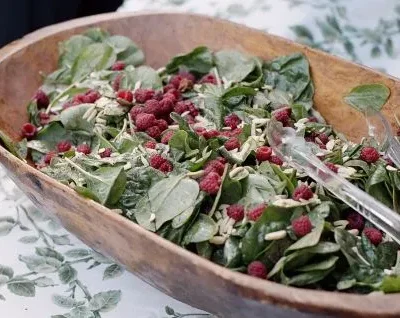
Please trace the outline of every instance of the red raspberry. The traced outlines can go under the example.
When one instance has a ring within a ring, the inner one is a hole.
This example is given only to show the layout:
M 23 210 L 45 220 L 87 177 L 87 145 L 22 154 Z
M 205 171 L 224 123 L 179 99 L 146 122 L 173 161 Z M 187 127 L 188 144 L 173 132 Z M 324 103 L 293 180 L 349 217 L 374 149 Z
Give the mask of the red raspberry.
M 89 145 L 85 144 L 81 144 L 77 146 L 76 151 L 80 153 L 86 154 L 87 155 L 91 153 L 91 149 Z
M 382 234 L 378 229 L 374 228 L 365 228 L 363 232 L 364 235 L 369 239 L 372 244 L 376 246 L 380 244 L 382 242 L 382 238 L 383 238 Z
M 226 126 L 230 127 L 232 130 L 237 128 L 237 126 L 241 123 L 241 119 L 234 113 L 232 113 L 224 118 L 224 122 Z
M 175 89 L 175 86 L 171 84 L 168 84 L 164 86 L 163 89 L 163 93 L 167 93 L 169 90 L 174 89 Z
M 227 209 L 227 215 L 231 218 L 238 222 L 239 221 L 241 221 L 244 217 L 244 206 L 239 204 L 232 204 L 234 205 L 230 205 Z
M 43 90 L 39 89 L 35 94 L 34 98 L 36 101 L 38 109 L 39 108 L 47 108 L 50 102 L 49 98 L 45 92 Z
M 154 115 L 153 114 L 139 113 L 136 117 L 135 123 L 138 130 L 140 131 L 144 131 L 149 128 L 155 125 L 156 123 L 156 119 Z
M 311 199 L 313 197 L 313 193 L 310 188 L 306 185 L 304 184 L 302 184 L 296 188 L 292 196 L 293 199 L 297 201 L 300 201 L 300 199 L 307 200 Z
M 150 166 L 156 169 L 160 168 L 163 163 L 167 162 L 167 159 L 158 154 L 155 154 L 150 157 Z
M 165 133 L 162 137 L 161 142 L 164 144 L 168 144 L 170 140 L 174 134 L 174 131 L 169 131 Z
M 269 158 L 269 162 L 279 166 L 282 166 L 283 165 L 283 161 L 280 159 L 281 158 L 275 155 L 271 155 L 270 160 Z
M 225 166 L 225 163 L 220 162 L 220 161 L 216 159 L 208 162 L 206 164 L 204 168 L 204 174 L 207 175 L 212 172 L 215 172 L 221 176 L 223 175 Z
M 144 113 L 144 108 L 140 106 L 135 106 L 133 107 L 132 107 L 130 111 L 130 115 L 132 119 L 133 120 L 135 121 L 138 114 Z
M 26 138 L 28 139 L 32 139 L 36 134 L 37 133 L 37 129 L 33 124 L 29 123 L 26 123 L 22 126 L 21 131 L 21 135 Z
M 112 85 L 112 86 L 114 90 L 114 91 L 118 91 L 120 88 L 120 84 L 123 77 L 123 75 L 122 74 L 118 74 L 114 79 Z
M 63 110 L 64 110 L 71 107 L 75 105 L 75 104 L 73 100 L 72 100 L 65 102 L 62 106 Z
M 385 158 L 385 160 L 387 164 L 387 165 L 395 167 L 394 166 L 394 162 L 389 158 Z
M 336 173 L 338 172 L 338 167 L 334 164 L 330 162 L 326 162 L 325 165 L 331 170 Z
M 137 103 L 145 103 L 146 101 L 151 99 L 154 98 L 155 92 L 154 90 L 150 89 L 143 89 L 139 88 L 134 92 L 134 96 Z
M 174 105 L 177 101 L 177 99 L 175 95 L 171 92 L 168 92 L 162 96 L 161 100 L 163 99 L 167 99 L 171 101 Z
M 173 170 L 173 166 L 172 166 L 171 162 L 167 161 L 165 162 L 160 166 L 158 170 L 159 170 L 165 173 L 171 172 Z
M 159 102 L 160 110 L 160 114 L 165 115 L 166 115 L 170 114 L 173 110 L 174 106 L 174 101 L 170 98 L 166 98 L 165 96 L 167 95 L 164 95 L 164 98 Z
M 159 139 L 157 138 L 161 137 L 161 133 L 162 133 L 159 127 L 157 126 L 154 126 L 147 128 L 145 132 L 151 137 L 155 139 Z
M 71 142 L 67 140 L 64 140 L 57 143 L 57 148 L 58 152 L 65 152 L 70 150 L 72 146 Z
M 324 145 L 328 143 L 329 141 L 329 137 L 324 133 L 320 133 L 318 136 L 318 138 Z
M 221 163 L 225 165 L 227 162 L 227 160 L 223 157 L 217 157 L 215 160 L 220 162 Z
M 207 175 L 203 177 L 199 184 L 201 190 L 209 194 L 214 195 L 218 193 L 220 186 L 222 181 L 220 176 L 216 172 L 212 172 Z
M 180 91 L 176 90 L 178 89 L 173 88 L 171 89 L 170 89 L 164 94 L 164 98 L 168 95 L 173 95 L 175 98 L 174 102 L 175 102 L 180 99 L 181 95 Z
M 187 80 L 193 82 L 191 83 L 195 82 L 195 77 L 191 73 L 185 72 L 181 72 L 177 75 L 172 76 L 170 81 L 169 83 L 175 87 L 177 89 L 179 88 L 183 80 Z
M 46 153 L 43 159 L 44 163 L 46 164 L 50 164 L 52 159 L 53 158 L 57 156 L 57 153 L 55 151 L 51 151 L 47 153 Z
M 249 220 L 253 221 L 257 221 L 261 216 L 265 210 L 266 206 L 265 204 L 261 204 L 259 205 L 247 212 L 247 216 Z
M 116 61 L 112 66 L 111 69 L 114 71 L 121 71 L 125 69 L 126 65 L 124 62 L 120 61 Z
M 189 103 L 191 102 L 185 101 L 178 101 L 174 107 L 174 112 L 181 114 L 187 111 L 189 111 Z
M 158 119 L 157 121 L 156 119 L 156 124 L 160 129 L 162 131 L 166 131 L 164 130 L 168 129 L 168 123 L 163 119 Z
M 318 119 L 316 117 L 312 116 L 310 117 L 308 117 L 308 122 L 313 122 L 318 123 Z
M 202 136 L 206 133 L 206 129 L 202 127 L 199 127 L 195 128 L 195 131 L 197 135 Z
M 188 108 L 189 108 L 190 115 L 192 115 L 194 117 L 198 116 L 200 112 L 199 111 L 196 107 L 192 102 L 189 102 Z
M 289 108 L 286 108 L 279 110 L 273 114 L 274 118 L 278 121 L 280 122 L 285 126 L 287 125 L 290 119 L 291 113 L 291 109 Z
M 209 139 L 213 138 L 218 137 L 220 133 L 218 132 L 220 131 L 214 130 L 207 130 L 209 131 L 205 131 L 202 135 L 203 135 L 205 139 Z
M 240 142 L 238 138 L 236 137 L 231 137 L 231 138 L 227 140 L 224 144 L 225 148 L 229 151 L 231 150 L 240 148 Z
M 47 125 L 49 123 L 50 119 L 50 115 L 44 112 L 39 112 L 39 116 L 40 124 L 43 125 Z
M 147 141 L 144 145 L 145 148 L 154 149 L 156 148 L 157 143 L 153 141 Z
M 260 146 L 256 151 L 256 159 L 261 162 L 266 161 L 270 159 L 272 155 L 272 150 L 270 147 L 264 146 Z
M 112 153 L 112 149 L 110 148 L 105 148 L 104 151 L 99 154 L 101 158 L 105 158 L 110 157 Z
M 267 277 L 267 269 L 265 265 L 260 261 L 253 261 L 248 265 L 247 270 L 248 275 L 255 277 L 261 278 L 262 279 L 266 279 Z
M 128 101 L 130 104 L 133 100 L 133 93 L 129 90 L 119 90 L 117 94 L 117 97 L 124 100 Z
M 162 114 L 162 110 L 160 106 L 160 102 L 154 99 L 151 99 L 145 102 L 145 104 L 144 111 L 149 114 L 153 114 L 158 116 Z
M 352 229 L 356 229 L 360 231 L 364 228 L 365 222 L 365 221 L 364 217 L 355 211 L 351 211 L 348 215 L 346 219 L 349 223 L 348 222 L 347 228 Z
M 99 92 L 91 89 L 89 89 L 82 97 L 81 95 L 80 101 L 81 99 L 82 103 L 95 103 L 101 96 Z
M 363 147 L 360 154 L 360 159 L 368 163 L 374 163 L 379 160 L 380 156 L 378 151 L 373 147 Z
M 298 237 L 302 237 L 306 235 L 312 231 L 312 225 L 310 220 L 308 216 L 301 216 L 298 218 L 294 219 L 291 223 L 293 231 L 297 238 Z
M 208 74 L 202 77 L 199 82 L 201 84 L 205 84 L 207 83 L 216 85 L 217 83 L 217 82 L 216 78 L 214 74 L 210 73 L 211 74 Z

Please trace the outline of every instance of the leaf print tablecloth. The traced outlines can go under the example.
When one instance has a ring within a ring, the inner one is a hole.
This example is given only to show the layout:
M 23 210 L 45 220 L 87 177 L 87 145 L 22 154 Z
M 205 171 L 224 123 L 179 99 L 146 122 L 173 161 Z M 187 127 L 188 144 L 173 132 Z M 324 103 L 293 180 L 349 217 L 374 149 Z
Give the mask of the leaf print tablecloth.
M 2 251 L 0 261 L 0 317 L 45 318 L 49 317 L 96 318 L 131 317 L 135 318 L 188 317 L 212 317 L 162 294 L 98 253 L 94 252 L 32 205 L 0 168 L 0 239 Z M 232 20 L 272 33 L 281 35 L 387 72 L 395 76 L 400 76 L 400 2 L 396 0 L 253 0 L 246 1 L 221 0 L 127 0 L 119 10 L 124 11 L 151 10 L 195 12 Z

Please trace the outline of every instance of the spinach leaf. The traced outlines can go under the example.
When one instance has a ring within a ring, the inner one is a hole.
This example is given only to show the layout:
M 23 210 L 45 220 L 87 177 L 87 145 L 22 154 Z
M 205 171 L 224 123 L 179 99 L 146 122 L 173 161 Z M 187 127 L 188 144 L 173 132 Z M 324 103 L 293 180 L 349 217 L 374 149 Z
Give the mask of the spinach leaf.
M 136 66 L 142 64 L 144 61 L 144 54 L 142 50 L 130 39 L 124 36 L 119 35 L 115 35 L 107 38 L 105 42 L 112 47 L 117 54 L 117 61 L 123 61 L 124 63 Z
M 393 266 L 394 266 L 396 262 L 398 246 L 395 242 L 387 241 L 379 244 L 376 249 L 376 266 L 382 269 L 389 269 Z
M 135 211 L 135 217 L 140 225 L 152 231 L 158 229 L 166 222 L 171 220 L 185 211 L 194 205 L 199 193 L 199 187 L 197 182 L 181 175 L 172 175 L 167 178 L 163 179 L 150 188 L 147 195 L 146 195 L 140 200 Z M 154 223 L 151 219 L 153 213 L 155 217 Z
M 97 71 L 111 67 L 115 62 L 117 57 L 113 49 L 109 45 L 101 43 L 95 43 L 86 47 L 75 61 L 72 67 L 71 72 L 72 78 L 72 82 L 77 82 L 81 80 L 92 72 Z
M 221 129 L 224 124 L 223 120 L 227 112 L 224 105 L 221 102 L 220 98 L 223 93 L 223 89 L 215 85 L 209 84 L 205 84 L 203 93 L 204 107 L 205 118 L 214 123 L 217 129 Z
M 199 214 L 198 218 L 194 224 L 189 228 L 185 235 L 184 240 L 184 244 L 186 245 L 190 243 L 198 243 L 210 240 L 217 232 L 218 228 L 217 224 L 213 220 L 213 219 L 208 216 L 204 214 Z
M 289 225 L 293 210 L 279 207 L 272 206 L 268 206 L 258 221 L 253 224 L 244 237 L 242 241 L 242 250 L 244 262 L 248 263 L 256 259 L 256 257 L 271 243 L 264 240 L 265 235 L 272 232 L 285 229 Z
M 205 197 L 205 193 L 204 192 L 200 192 L 198 197 L 194 205 L 189 207 L 185 211 L 173 218 L 172 222 L 171 224 L 174 229 L 179 228 L 188 223 L 193 215 L 196 214 L 194 210 L 199 211 L 201 204 L 203 201 Z
M 396 293 L 400 292 L 400 276 L 385 276 L 382 281 L 382 283 L 379 289 L 385 293 Z
M 365 188 L 366 192 L 387 206 L 391 208 L 393 207 L 393 202 L 391 196 L 391 194 L 386 187 L 385 183 L 389 181 L 389 179 L 386 168 L 382 165 L 378 165 L 376 169 L 369 177 L 366 184 Z
M 236 203 L 242 198 L 243 194 L 243 188 L 241 182 L 238 181 L 234 179 L 231 179 L 228 174 L 224 180 L 222 186 L 222 190 L 220 200 L 220 204 L 232 204 Z
M 365 111 L 369 109 L 380 111 L 385 103 L 386 103 L 390 95 L 390 91 L 389 88 L 382 84 L 364 84 L 366 85 L 361 85 L 354 88 L 344 97 L 344 101 L 351 106 L 357 110 L 361 111 Z
M 82 34 L 92 39 L 93 41 L 98 42 L 102 42 L 106 40 L 110 35 L 108 32 L 100 28 L 94 27 L 87 30 Z
M 91 134 L 93 133 L 94 125 L 94 120 L 89 122 L 88 120 L 83 118 L 83 116 L 88 110 L 94 106 L 94 104 L 81 104 L 76 106 L 67 108 L 61 112 L 60 116 L 60 120 L 66 130 L 72 130 L 85 131 Z
M 85 48 L 95 42 L 90 38 L 83 35 L 75 35 L 60 44 L 59 49 L 60 53 L 59 64 L 60 67 L 65 67 L 68 69 L 70 69 L 78 57 Z
M 230 237 L 229 237 L 225 243 L 224 248 L 224 262 L 226 267 L 231 268 L 235 268 L 241 265 L 242 261 L 242 256 L 240 246 L 240 239 L 236 237 L 232 236 Z
M 314 88 L 311 79 L 309 68 L 309 64 L 306 57 L 300 53 L 296 53 L 294 54 L 277 58 L 269 62 L 264 63 L 263 67 L 265 79 L 265 84 L 270 85 L 280 90 L 291 94 L 295 102 L 300 101 L 311 103 L 314 92 Z
M 41 130 L 40 130 L 35 139 L 35 141 L 41 141 L 41 142 L 44 148 L 45 146 L 46 151 L 53 150 L 56 148 L 57 143 L 61 140 L 69 140 L 71 139 L 71 135 L 60 123 L 56 122 L 52 122 L 47 126 Z M 29 148 L 29 144 L 28 142 L 28 146 Z
M 267 177 L 257 174 L 251 174 L 243 181 L 243 194 L 242 198 L 239 202 L 245 206 L 256 205 L 263 203 L 268 203 L 276 194 L 274 187 L 270 183 Z
M 319 243 L 320 239 L 324 226 L 324 224 L 323 220 L 318 220 L 316 224 L 313 224 L 314 226 L 313 230 L 309 233 L 301 238 L 288 248 L 285 253 L 286 254 L 289 252 L 315 246 Z
M 332 268 L 328 268 L 328 269 L 312 271 L 308 271 L 308 272 L 296 275 L 286 280 L 284 283 L 288 285 L 299 286 L 304 286 L 316 283 L 326 277 L 332 270 Z
M 192 157 L 198 153 L 200 151 L 197 149 L 192 149 L 190 145 L 190 140 L 189 136 L 187 132 L 183 130 L 177 130 L 171 138 L 168 143 L 171 148 L 174 148 L 181 151 L 186 154 L 187 159 L 188 158 Z
M 175 56 L 166 66 L 166 72 L 169 74 L 178 72 L 180 69 L 184 69 L 188 71 L 200 74 L 205 74 L 209 72 L 213 66 L 213 57 L 211 51 L 206 47 L 202 46 L 196 48 L 192 51 L 187 54 Z
M 225 91 L 221 97 L 221 100 L 222 104 L 232 109 L 238 106 L 249 96 L 253 96 L 257 93 L 256 92 L 253 88 L 249 87 L 241 86 L 236 86 Z
M 162 84 L 161 79 L 157 72 L 152 68 L 148 66 L 140 66 L 131 70 L 127 70 L 126 73 L 121 82 L 121 88 L 132 89 L 134 88 L 136 83 L 140 81 L 140 87 L 143 88 L 152 88 L 150 89 L 158 90 L 162 88 Z
M 346 231 L 346 230 L 338 228 L 335 228 L 334 233 L 334 235 L 336 243 L 340 245 L 341 251 L 343 253 L 347 260 L 350 266 L 353 266 L 357 264 L 365 264 L 358 254 L 354 251 L 354 248 L 357 248 L 357 240 L 356 236 L 353 235 Z
M 256 65 L 255 59 L 244 54 L 238 51 L 228 50 L 223 50 L 215 53 L 215 62 L 218 72 L 220 76 L 228 81 L 231 81 L 236 83 L 240 82 L 246 78 L 254 69 Z

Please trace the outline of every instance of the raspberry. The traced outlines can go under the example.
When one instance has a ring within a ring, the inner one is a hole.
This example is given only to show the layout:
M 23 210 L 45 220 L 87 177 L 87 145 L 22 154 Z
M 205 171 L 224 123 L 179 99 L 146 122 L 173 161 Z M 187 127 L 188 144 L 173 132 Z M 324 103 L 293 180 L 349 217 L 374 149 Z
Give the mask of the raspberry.
M 21 135 L 26 138 L 28 139 L 32 139 L 36 134 L 37 133 L 37 129 L 33 124 L 29 123 L 26 123 L 22 126 L 21 131 Z
M 329 138 L 326 134 L 322 133 L 321 132 L 318 136 L 318 138 L 324 145 L 328 143 L 329 142 Z
M 225 163 L 220 162 L 219 160 L 215 159 L 216 160 L 212 160 L 207 163 L 206 164 L 204 168 L 204 174 L 207 175 L 212 172 L 215 172 L 221 176 L 223 175 L 225 166 Z
M 228 137 L 234 137 L 240 135 L 240 134 L 242 131 L 242 129 L 240 128 L 236 128 L 236 129 L 228 131 L 224 131 L 220 134 L 223 136 Z
M 138 130 L 140 131 L 144 131 L 149 128 L 155 125 L 156 119 L 154 115 L 153 114 L 139 113 L 136 117 L 135 123 Z
M 35 94 L 34 98 L 36 101 L 38 109 L 39 108 L 45 108 L 49 105 L 50 101 L 48 96 L 47 95 L 43 90 L 39 89 Z
M 271 158 L 270 156 L 269 162 L 279 166 L 282 166 L 283 165 L 283 161 L 277 156 L 275 155 L 271 155 Z
M 68 140 L 64 140 L 57 143 L 57 148 L 58 152 L 65 152 L 70 150 L 72 146 L 71 142 L 68 141 Z
M 144 103 L 148 100 L 152 99 L 154 97 L 155 93 L 155 91 L 151 89 L 143 89 L 139 88 L 134 92 L 134 96 L 137 103 Z
M 111 69 L 114 71 L 121 71 L 125 69 L 126 65 L 124 62 L 120 61 L 116 61 L 112 66 Z
M 382 238 L 383 238 L 382 234 L 378 229 L 369 227 L 371 228 L 365 228 L 363 232 L 364 235 L 369 239 L 372 244 L 376 246 L 380 244 L 382 242 Z
M 347 228 L 352 229 L 356 229 L 360 231 L 364 228 L 365 222 L 365 221 L 364 217 L 355 211 L 351 211 L 348 215 L 346 219 L 349 223 L 348 222 Z
M 112 149 L 110 148 L 105 148 L 103 152 L 99 153 L 99 154 L 101 158 L 105 158 L 110 157 L 112 153 Z
M 266 279 L 267 277 L 267 269 L 265 265 L 260 261 L 253 261 L 248 265 L 247 270 L 248 275 L 255 277 L 261 278 L 262 279 Z
M 332 171 L 336 173 L 338 173 L 338 167 L 334 164 L 330 162 L 326 162 L 325 165 Z
M 175 86 L 171 84 L 168 84 L 164 86 L 163 89 L 163 93 L 166 93 L 170 90 L 175 89 Z
M 191 102 L 185 101 L 180 101 L 176 103 L 174 107 L 174 112 L 181 114 L 187 111 L 189 111 L 189 105 L 187 105 Z
M 294 200 L 299 201 L 301 200 L 299 199 L 307 200 L 311 199 L 313 197 L 313 193 L 310 188 L 306 185 L 304 184 L 302 184 L 296 188 L 292 196 Z
M 261 162 L 266 161 L 270 159 L 272 154 L 272 150 L 270 147 L 264 146 L 260 146 L 256 151 L 256 159 Z
M 201 190 L 209 194 L 213 195 L 217 194 L 220 187 L 222 181 L 220 176 L 216 172 L 212 172 L 210 173 L 204 177 L 202 179 L 199 184 Z
M 214 74 L 210 73 L 211 74 L 208 74 L 202 77 L 199 82 L 201 84 L 205 84 L 207 83 L 216 85 L 217 83 L 217 82 L 216 78 Z
M 166 162 L 167 162 L 167 159 L 158 154 L 155 154 L 150 157 L 150 166 L 156 169 L 160 168 L 160 166 Z
M 112 85 L 112 86 L 114 90 L 114 91 L 118 91 L 120 87 L 121 79 L 122 81 L 123 76 L 122 74 L 118 74 L 114 79 Z
M 50 115 L 44 112 L 39 112 L 39 117 L 40 123 L 41 125 L 45 125 L 49 123 L 50 119 Z
M 318 123 L 318 119 L 316 117 L 312 116 L 310 117 L 308 117 L 308 122 L 313 122 Z
M 385 158 L 385 160 L 387 164 L 387 165 L 395 167 L 394 166 L 394 162 L 389 158 Z
M 297 238 L 298 237 L 302 237 L 306 235 L 312 231 L 312 225 L 310 220 L 308 216 L 301 216 L 298 218 L 294 219 L 291 223 L 293 231 Z
M 360 154 L 360 159 L 368 163 L 374 163 L 379 160 L 380 156 L 378 151 L 373 147 L 363 147 Z
M 173 95 L 175 97 L 175 101 L 173 102 L 175 102 L 180 99 L 181 95 L 181 94 L 177 89 L 173 88 L 169 89 L 169 90 L 165 92 L 164 97 L 166 97 L 166 95 Z
M 185 81 L 195 82 L 195 78 L 194 75 L 188 72 L 181 72 L 177 75 L 172 76 L 170 81 L 169 83 L 178 89 L 181 84 L 182 81 L 187 80 Z
M 157 126 L 154 126 L 147 128 L 145 132 L 151 137 L 155 139 L 159 139 L 157 138 L 161 137 L 161 133 L 162 133 L 159 127 Z
M 289 108 L 286 108 L 279 110 L 273 114 L 274 118 L 278 121 L 280 122 L 285 126 L 287 125 L 290 119 L 291 113 L 291 109 Z
M 223 157 L 217 157 L 215 160 L 225 165 L 227 162 L 227 160 Z
M 238 222 L 239 221 L 241 221 L 244 217 L 244 209 L 243 205 L 237 204 L 232 204 L 234 205 L 230 205 L 227 209 L 227 215 L 231 218 Z
M 133 100 L 133 93 L 129 90 L 119 90 L 117 94 L 117 97 L 124 100 L 128 101 L 130 104 Z
M 145 148 L 154 149 L 156 148 L 157 143 L 153 141 L 147 141 L 144 145 Z
M 194 117 L 198 116 L 200 112 L 199 111 L 196 107 L 192 102 L 191 103 L 190 101 L 188 106 L 190 114 Z
M 135 106 L 133 107 L 132 107 L 130 111 L 130 115 L 132 119 L 133 120 L 135 121 L 138 114 L 144 113 L 144 108 L 140 106 Z
M 147 100 L 145 103 L 144 111 L 149 114 L 160 115 L 162 114 L 162 110 L 160 106 L 160 102 L 154 99 L 149 99 L 151 100 Z
M 231 138 L 227 140 L 224 144 L 225 147 L 228 151 L 240 148 L 240 142 L 238 138 L 236 137 L 231 137 Z
M 160 166 L 158 170 L 159 170 L 165 173 L 171 172 L 173 169 L 173 168 L 172 164 L 168 161 L 165 162 Z
M 170 98 L 166 98 L 165 96 L 167 95 L 164 95 L 163 99 L 159 102 L 160 112 L 160 114 L 165 115 L 169 114 L 173 111 L 174 105 L 174 101 Z
M 231 128 L 232 129 L 236 129 L 237 127 L 241 122 L 241 119 L 235 114 L 233 113 L 225 117 L 224 120 L 225 125 Z
M 170 139 L 171 139 L 174 134 L 174 131 L 169 131 L 165 133 L 162 137 L 161 142 L 164 144 L 168 144 Z
M 168 123 L 163 119 L 158 119 L 157 121 L 156 119 L 156 124 L 160 129 L 162 131 L 166 131 L 164 130 L 168 129 Z
M 63 110 L 64 110 L 71 107 L 75 105 L 75 103 L 71 100 L 66 102 L 62 105 Z
M 81 144 L 77 146 L 76 151 L 80 153 L 86 154 L 87 155 L 91 153 L 91 149 L 89 145 L 85 144 Z
M 46 153 L 43 159 L 44 163 L 46 164 L 50 164 L 52 159 L 53 158 L 57 156 L 57 153 L 55 151 L 51 151 L 47 153 Z
M 210 131 L 205 131 L 203 134 L 204 138 L 207 139 L 215 138 L 216 137 L 220 135 L 219 131 L 215 130 L 208 130 Z
M 101 96 L 99 92 L 91 89 L 89 89 L 81 98 L 82 103 L 95 103 Z
M 265 210 L 266 207 L 265 204 L 261 204 L 259 205 L 247 212 L 247 216 L 249 220 L 253 221 L 257 221 L 261 216 Z
M 205 135 L 203 134 L 206 133 L 206 129 L 202 127 L 199 127 L 195 128 L 195 131 L 197 135 L 201 136 Z

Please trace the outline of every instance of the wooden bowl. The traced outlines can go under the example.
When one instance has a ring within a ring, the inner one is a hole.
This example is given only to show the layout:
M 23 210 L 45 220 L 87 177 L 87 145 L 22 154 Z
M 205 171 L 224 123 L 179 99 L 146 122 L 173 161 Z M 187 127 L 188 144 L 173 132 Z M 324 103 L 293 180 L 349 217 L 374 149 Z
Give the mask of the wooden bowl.
M 113 258 L 147 282 L 174 298 L 223 317 L 306 317 L 313 316 L 325 317 L 329 315 L 344 317 L 400 317 L 400 295 L 360 295 L 301 289 L 253 278 L 221 267 L 163 239 L 92 201 L 83 198 L 70 189 L 24 163 L 0 146 L 0 161 L 9 171 L 11 177 L 36 205 L 57 217 L 66 229 L 75 234 L 90 246 Z M 20 126 L 27 121 L 26 104 L 41 83 L 40 71 L 49 72 L 55 69 L 58 55 L 57 43 L 92 26 L 102 27 L 114 34 L 121 34 L 132 38 L 145 52 L 148 64 L 154 67 L 162 67 L 173 55 L 188 51 L 199 45 L 206 45 L 215 50 L 226 48 L 237 49 L 268 59 L 282 55 L 300 51 L 306 54 L 311 64 L 315 87 L 315 106 L 332 125 L 352 139 L 362 136 L 364 123 L 359 114 L 343 103 L 342 96 L 353 87 L 363 83 L 383 83 L 391 89 L 391 96 L 383 111 L 393 124 L 395 106 L 400 103 L 400 84 L 399 80 L 281 38 L 229 22 L 196 15 L 180 14 L 134 13 L 122 14 L 113 13 L 74 20 L 42 29 L 0 50 L 0 128 L 13 139 L 18 140 Z

